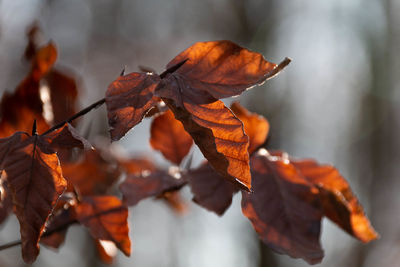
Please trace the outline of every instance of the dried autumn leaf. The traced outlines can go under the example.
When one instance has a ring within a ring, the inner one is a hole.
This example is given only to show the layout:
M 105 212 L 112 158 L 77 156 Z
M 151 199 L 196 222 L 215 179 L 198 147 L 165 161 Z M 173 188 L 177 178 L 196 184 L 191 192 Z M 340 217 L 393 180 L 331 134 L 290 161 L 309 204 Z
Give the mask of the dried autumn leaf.
M 117 166 L 103 157 L 98 150 L 89 150 L 84 153 L 84 158 L 75 163 L 62 163 L 63 176 L 71 183 L 72 183 L 77 191 L 84 196 L 105 194 L 119 178 L 121 173 Z
M 164 199 L 168 206 L 174 211 L 178 214 L 181 215 L 186 213 L 188 209 L 188 207 L 187 203 L 183 200 L 179 191 L 169 191 L 164 193 L 159 197 L 163 199 Z
M 234 116 L 234 114 L 219 100 L 213 103 L 200 105 L 187 103 L 184 104 L 184 108 L 177 107 L 172 101 L 166 100 L 167 104 L 174 113 L 176 118 L 181 121 L 185 129 L 192 137 L 194 141 L 208 161 L 216 171 L 226 178 L 233 182 L 237 182 L 243 189 L 247 190 L 251 188 L 251 179 L 249 163 L 248 144 L 248 137 L 245 135 L 242 122 Z
M 121 184 L 119 188 L 123 195 L 123 199 L 125 203 L 130 206 L 135 205 L 143 199 L 154 196 L 154 197 L 159 196 L 167 191 L 172 191 L 178 189 L 183 186 L 185 182 L 182 178 L 178 179 L 173 177 L 164 171 L 156 171 L 148 174 L 134 175 L 128 175 L 125 181 Z
M 52 109 L 53 117 L 53 121 L 58 122 L 70 117 L 77 112 L 75 108 L 78 94 L 77 85 L 75 79 L 72 75 L 67 75 L 64 70 L 63 72 L 53 69 L 47 74 L 44 78 L 49 89 L 49 95 Z
M 153 148 L 160 151 L 164 156 L 165 158 L 178 165 L 180 164 L 184 157 L 188 154 L 193 143 L 192 137 L 186 132 L 183 126 L 180 121 L 176 120 L 172 112 L 168 110 L 168 111 L 156 117 L 153 121 L 151 125 L 151 132 L 150 143 Z
M 42 136 L 42 138 L 45 138 L 47 143 L 55 150 L 64 148 L 68 149 L 76 147 L 83 149 L 92 149 L 91 145 L 85 138 L 81 137 L 75 128 L 68 123 L 61 127 L 47 134 Z
M 112 263 L 114 258 L 116 255 L 117 250 L 113 242 L 104 240 L 94 239 L 95 244 L 98 255 L 101 261 L 106 264 L 110 264 Z
M 244 130 L 246 134 L 249 138 L 249 146 L 248 150 L 250 155 L 253 152 L 261 145 L 266 141 L 268 135 L 269 129 L 269 124 L 267 120 L 263 117 L 255 113 L 251 113 L 243 107 L 237 102 L 235 102 L 231 105 L 231 109 L 238 118 L 242 121 L 244 126 Z
M 110 133 L 113 141 L 118 140 L 122 137 L 133 127 L 140 122 L 146 114 L 159 100 L 153 95 L 154 90 L 160 79 L 159 76 L 147 73 L 132 73 L 124 76 L 121 76 L 110 84 L 106 92 L 106 103 L 108 115 L 108 122 L 110 126 Z
M 0 148 L 7 153 L 1 158 L 0 165 L 0 169 L 5 171 L 13 199 L 14 211 L 20 223 L 20 228 L 22 244 L 22 255 L 25 262 L 29 263 L 35 260 L 39 252 L 38 242 L 43 232 L 45 224 L 57 200 L 66 188 L 66 182 L 63 178 L 59 161 L 56 154 L 50 147 L 46 141 L 37 135 L 29 136 L 25 133 L 17 132 L 13 136 L 0 140 Z
M 1 177 L 0 191 L 1 195 L 0 208 L 0 224 L 2 224 L 8 217 L 12 210 L 12 199 L 8 188 L 7 181 Z M 5 173 L 4 176 L 6 176 Z
M 77 218 L 80 223 L 89 228 L 90 233 L 94 239 L 108 240 L 113 242 L 126 256 L 130 256 L 130 249 L 131 245 L 129 237 L 129 229 L 127 220 L 128 216 L 128 209 L 119 199 L 114 196 L 88 196 L 82 198 L 82 202 L 75 208 Z
M 51 216 L 48 222 L 48 226 L 47 226 L 44 234 L 40 240 L 41 244 L 57 249 L 64 243 L 65 238 L 67 231 L 69 227 L 72 223 L 76 222 L 75 213 L 71 210 L 74 208 L 70 207 L 66 209 L 63 208 L 56 213 Z
M 241 94 L 245 90 L 253 86 L 261 83 L 275 75 L 291 61 L 287 59 L 279 66 L 265 60 L 261 54 L 246 49 L 237 45 L 231 41 L 223 40 L 224 41 L 201 42 L 196 43 L 181 53 L 168 63 L 167 68 L 170 68 L 186 60 L 188 60 L 181 67 L 164 79 L 166 84 L 176 83 L 175 85 L 157 88 L 157 96 L 173 99 L 177 106 L 182 107 L 182 102 L 189 101 L 193 103 L 202 104 L 214 102 L 212 98 L 219 99 Z
M 248 217 L 259 236 L 266 244 L 277 252 L 287 254 L 295 258 L 302 258 L 311 264 L 319 263 L 323 257 L 323 252 L 319 242 L 321 218 L 323 214 L 318 195 L 318 189 L 304 177 L 296 168 L 293 164 L 279 157 L 258 154 L 253 156 L 251 159 L 253 194 L 242 192 L 242 211 L 245 216 Z
M 48 44 L 42 47 L 36 52 L 35 57 L 32 63 L 32 75 L 38 80 L 51 69 L 57 58 L 57 50 L 55 46 L 52 42 L 49 42 Z
M 194 196 L 193 201 L 205 208 L 216 213 L 217 215 L 222 216 L 229 207 L 231 205 L 233 194 L 237 192 L 238 188 L 233 184 L 225 179 L 214 170 L 208 163 L 204 163 L 198 168 L 194 170 L 190 170 L 186 175 L 188 181 L 192 192 Z
M 324 212 L 325 216 L 326 216 L 351 235 L 366 243 L 378 238 L 378 234 L 374 230 L 364 212 L 362 207 L 357 198 L 352 191 L 348 183 L 340 174 L 337 169 L 330 165 L 321 165 L 313 160 L 291 160 L 292 164 L 312 183 L 319 189 Z
M 155 171 L 156 167 L 153 162 L 146 158 L 133 158 L 131 159 L 120 159 L 119 158 L 118 163 L 122 170 L 128 174 L 140 175 L 141 173 L 146 171 L 151 172 Z

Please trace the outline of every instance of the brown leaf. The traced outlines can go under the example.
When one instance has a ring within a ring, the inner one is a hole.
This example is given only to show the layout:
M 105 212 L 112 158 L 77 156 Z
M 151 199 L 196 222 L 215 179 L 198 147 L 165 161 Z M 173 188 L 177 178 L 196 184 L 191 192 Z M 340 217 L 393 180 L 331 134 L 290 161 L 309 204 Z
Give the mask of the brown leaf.
M 67 122 L 64 126 L 43 136 L 53 149 L 57 150 L 58 149 L 70 149 L 76 147 L 83 149 L 92 149 L 91 144 L 87 140 L 80 136 L 76 129 Z
M 287 160 L 267 154 L 268 155 L 254 155 L 251 160 L 253 195 L 242 191 L 242 210 L 244 215 L 248 217 L 260 237 L 266 244 L 277 252 L 287 254 L 295 258 L 302 258 L 312 265 L 321 261 L 323 257 L 323 252 L 319 242 L 320 230 L 320 222 L 323 215 L 318 196 L 318 189 L 311 183 Z
M 139 175 L 128 175 L 125 181 L 121 184 L 119 188 L 123 195 L 123 199 L 125 203 L 130 206 L 135 205 L 143 199 L 150 197 L 155 197 L 160 195 L 167 191 L 172 191 L 179 188 L 185 184 L 185 181 L 182 179 L 177 179 L 173 177 L 164 171 L 156 171 L 146 175 L 145 174 Z
M 362 207 L 357 198 L 352 191 L 348 183 L 340 174 L 337 169 L 329 165 L 321 165 L 313 160 L 291 160 L 292 164 L 312 183 L 319 189 L 325 216 L 326 216 L 351 235 L 366 243 L 378 238 L 378 234 L 374 230 L 364 212 Z
M 44 78 L 49 88 L 50 98 L 53 115 L 53 121 L 58 122 L 70 117 L 76 113 L 76 103 L 78 94 L 77 85 L 74 77 L 58 70 L 52 69 Z
M 35 135 L 30 137 L 25 133 L 19 132 L 10 137 L 0 140 L 1 148 L 5 148 L 6 153 L 0 163 L 0 168 L 5 171 L 13 199 L 14 211 L 20 223 L 20 228 L 22 244 L 22 255 L 25 262 L 29 263 L 35 260 L 39 252 L 38 242 L 43 232 L 45 224 L 57 200 L 66 188 L 66 182 L 62 176 L 61 169 L 56 153 L 50 148 L 48 143 L 39 136 Z
M 237 192 L 238 188 L 233 184 L 225 179 L 214 170 L 208 163 L 204 163 L 198 168 L 194 170 L 190 170 L 186 175 L 192 192 L 194 196 L 193 201 L 205 208 L 216 213 L 217 215 L 222 216 L 229 207 L 231 205 L 233 194 Z
M 170 208 L 178 214 L 181 215 L 185 214 L 188 210 L 188 206 L 186 202 L 183 200 L 179 191 L 167 191 L 169 192 L 165 192 L 159 197 L 163 199 L 164 199 Z
M 269 129 L 269 124 L 267 120 L 263 117 L 255 113 L 251 113 L 243 107 L 237 102 L 235 102 L 231 105 L 231 109 L 238 118 L 242 121 L 244 126 L 244 130 L 246 134 L 249 138 L 249 146 L 248 150 L 250 155 L 253 152 L 261 145 L 266 141 L 268 135 Z
M 153 96 L 154 90 L 160 79 L 158 75 L 156 75 L 145 73 L 132 73 L 121 77 L 120 77 L 111 83 L 108 88 L 106 94 L 106 102 L 108 114 L 108 121 L 111 129 L 110 130 L 111 136 L 114 141 L 118 140 L 123 136 L 133 127 L 140 122 L 146 114 L 159 100 Z
M 84 196 L 93 195 L 99 195 L 107 193 L 114 183 L 116 183 L 120 176 L 120 172 L 116 165 L 102 157 L 99 151 L 95 150 L 86 151 L 83 159 L 76 163 L 63 163 L 62 168 L 64 177 L 71 183 L 72 183 L 79 194 Z
M 76 221 L 75 214 L 72 210 L 74 208 L 70 207 L 66 209 L 63 208 L 49 218 L 48 225 L 44 234 L 40 240 L 40 243 L 46 246 L 51 247 L 57 249 L 64 243 L 67 231 L 69 227 L 72 223 Z M 52 233 L 49 236 L 48 233 Z
M 181 53 L 168 63 L 167 69 L 185 60 L 187 60 L 180 68 L 167 77 L 169 83 L 176 82 L 178 86 L 161 88 L 157 92 L 158 96 L 173 99 L 177 106 L 181 106 L 181 97 L 185 103 L 189 97 L 190 101 L 199 104 L 211 103 L 207 97 L 212 95 L 212 98 L 219 99 L 241 94 L 242 92 L 250 87 L 263 82 L 267 79 L 276 74 L 277 65 L 273 63 L 266 61 L 260 53 L 253 52 L 241 47 L 230 41 L 222 40 L 224 41 L 202 42 L 196 43 Z M 205 99 L 195 99 L 190 96 L 194 95 L 198 96 L 203 95 Z M 170 92 L 172 88 L 175 92 Z
M 3 179 L 3 177 L 1 177 L 0 191 L 1 195 L 0 208 L 0 224 L 2 224 L 8 217 L 12 210 L 12 200 L 8 187 L 6 179 Z M 1 176 L 6 176 L 6 174 L 2 174 Z
M 174 113 L 176 118 L 181 121 L 185 129 L 192 137 L 194 141 L 208 161 L 216 171 L 229 180 L 233 182 L 237 182 L 243 189 L 248 190 L 251 188 L 251 179 L 249 163 L 248 144 L 248 137 L 245 135 L 242 122 L 234 116 L 234 114 L 219 100 L 213 103 L 200 105 L 188 103 L 185 103 L 183 108 L 177 107 L 171 100 L 166 100 L 167 105 Z
M 91 197 L 84 197 L 79 205 L 75 208 L 78 221 L 82 224 L 89 228 L 90 233 L 94 239 L 108 240 L 113 242 L 126 256 L 130 255 L 131 244 L 129 237 L 129 229 L 127 220 L 128 216 L 128 209 L 119 199 L 113 196 L 93 196 Z
M 160 151 L 164 156 L 164 157 L 177 165 L 179 165 L 185 156 L 188 154 L 193 143 L 193 139 L 185 130 L 183 126 L 180 121 L 176 120 L 172 112 L 168 110 L 168 111 L 156 117 L 153 121 L 151 125 L 151 132 L 150 143 L 153 148 Z

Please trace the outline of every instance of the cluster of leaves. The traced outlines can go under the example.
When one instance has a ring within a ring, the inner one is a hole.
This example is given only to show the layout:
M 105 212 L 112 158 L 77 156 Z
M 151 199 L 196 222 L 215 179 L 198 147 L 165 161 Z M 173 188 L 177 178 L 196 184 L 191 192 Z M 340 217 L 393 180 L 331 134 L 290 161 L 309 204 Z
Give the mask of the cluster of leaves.
M 323 251 L 319 243 L 321 219 L 326 216 L 347 232 L 363 242 L 369 242 L 377 237 L 349 185 L 334 167 L 320 164 L 312 160 L 298 160 L 290 158 L 285 152 L 266 150 L 265 145 L 269 129 L 268 121 L 261 116 L 251 113 L 236 102 L 229 108 L 219 99 L 239 95 L 245 90 L 263 82 L 279 73 L 291 60 L 286 59 L 278 65 L 267 61 L 258 53 L 252 52 L 229 41 L 221 41 L 197 43 L 182 52 L 167 65 L 167 70 L 159 75 L 153 72 L 123 74 L 110 84 L 105 98 L 73 116 L 77 92 L 74 79 L 52 67 L 58 54 L 52 42 L 39 48 L 34 39 L 36 28 L 29 33 L 29 43 L 25 55 L 32 65 L 30 72 L 12 94 L 6 93 L 1 100 L 0 141 L 0 165 L 2 188 L 0 211 L 0 223 L 13 211 L 20 222 L 22 254 L 24 260 L 29 263 L 34 261 L 39 253 L 39 243 L 56 248 L 62 244 L 69 226 L 78 223 L 88 228 L 102 260 L 109 263 L 113 256 L 107 248 L 109 244 L 116 246 L 126 255 L 130 255 L 130 245 L 127 208 L 146 198 L 153 197 L 164 200 L 176 211 L 181 212 L 186 208 L 179 195 L 179 190 L 187 184 L 191 189 L 195 203 L 221 216 L 230 205 L 234 194 L 242 191 L 242 212 L 250 221 L 262 240 L 274 250 L 313 264 L 322 261 Z M 118 140 L 146 117 L 152 117 L 150 145 L 174 165 L 168 170 L 160 169 L 150 161 L 142 158 L 122 159 L 104 149 L 94 149 L 68 122 L 106 102 L 112 141 Z M 207 160 L 197 168 L 177 168 L 188 155 L 194 142 Z M 50 96 L 53 119 L 45 119 L 41 92 L 45 85 Z M 80 149 L 78 153 L 70 153 L 73 147 Z M 53 121 L 59 121 L 70 118 L 53 126 Z M 32 134 L 27 134 L 33 126 Z

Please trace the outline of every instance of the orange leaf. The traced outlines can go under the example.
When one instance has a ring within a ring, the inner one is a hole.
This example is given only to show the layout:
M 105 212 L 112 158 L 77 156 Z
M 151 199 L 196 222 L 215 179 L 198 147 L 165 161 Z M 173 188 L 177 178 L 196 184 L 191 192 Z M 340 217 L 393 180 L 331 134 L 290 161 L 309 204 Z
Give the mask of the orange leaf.
M 208 161 L 217 172 L 232 182 L 237 182 L 243 189 L 247 190 L 251 188 L 251 179 L 249 163 L 248 144 L 248 139 L 243 130 L 243 125 L 241 121 L 235 117 L 233 113 L 219 100 L 213 103 L 200 105 L 185 103 L 183 108 L 176 107 L 172 101 L 166 100 L 167 105 L 174 113 L 176 118 L 181 121 L 186 130 L 192 137 L 194 141 Z
M 113 242 L 96 239 L 94 239 L 95 244 L 98 255 L 101 261 L 106 264 L 110 264 L 112 263 L 117 251 L 115 246 Z M 105 242 L 110 242 L 108 243 Z M 115 248 L 115 252 L 114 250 Z
M 179 121 L 175 119 L 173 114 L 170 110 L 156 117 L 153 121 L 151 125 L 151 134 L 150 143 L 153 148 L 160 151 L 164 156 L 166 158 L 175 164 L 179 165 L 183 159 L 188 153 L 193 143 L 191 136 L 185 131 L 183 125 Z
M 190 170 L 186 175 L 193 194 L 194 194 L 193 201 L 207 209 L 214 212 L 221 217 L 231 204 L 233 194 L 238 191 L 234 184 L 226 180 L 212 169 L 209 163 L 205 163 L 198 168 L 194 170 Z
M 267 120 L 263 117 L 255 113 L 251 113 L 243 107 L 237 102 L 235 102 L 231 105 L 231 109 L 238 118 L 243 122 L 244 126 L 244 130 L 246 134 L 249 138 L 249 146 L 248 150 L 250 155 L 255 150 L 266 141 L 268 135 L 269 129 L 269 124 Z
M 315 160 L 298 160 L 300 161 L 291 160 L 292 164 L 311 182 L 320 189 L 320 197 L 322 201 L 323 209 L 326 216 L 351 235 L 366 243 L 378 238 L 378 234 L 374 230 L 364 212 L 362 207 L 353 193 L 348 183 L 333 166 L 327 165 L 319 165 Z
M 90 150 L 86 151 L 83 159 L 76 163 L 62 163 L 63 176 L 71 183 L 72 183 L 79 193 L 84 196 L 91 195 L 98 195 L 107 193 L 113 184 L 116 183 L 121 173 L 115 165 L 103 158 L 97 150 Z
M 248 217 L 259 236 L 266 244 L 277 252 L 287 254 L 295 258 L 302 258 L 312 265 L 321 261 L 323 257 L 323 252 L 319 242 L 320 230 L 320 224 L 322 216 L 322 212 L 318 195 L 318 189 L 311 183 L 297 170 L 293 164 L 281 158 L 272 156 L 268 155 L 254 155 L 251 159 L 253 195 L 242 191 L 242 210 L 244 215 Z
M 106 102 L 108 114 L 108 121 L 111 128 L 110 131 L 112 140 L 118 140 L 123 136 L 133 127 L 140 122 L 149 110 L 158 102 L 157 98 L 153 96 L 153 92 L 160 79 L 158 75 L 143 73 L 132 73 L 121 77 L 120 77 L 111 83 L 108 88 L 106 94 Z
M 130 255 L 131 244 L 129 237 L 129 229 L 127 220 L 128 216 L 128 209 L 119 199 L 113 196 L 98 196 L 94 197 L 83 197 L 82 201 L 75 209 L 78 221 L 82 224 L 89 228 L 89 230 L 93 238 L 112 241 L 126 256 Z
M 241 94 L 242 92 L 250 87 L 263 82 L 267 79 L 276 74 L 277 65 L 273 63 L 266 61 L 260 53 L 253 52 L 241 47 L 230 41 L 222 40 L 224 41 L 200 42 L 196 43 L 181 53 L 168 63 L 167 68 L 174 66 L 185 60 L 188 60 L 177 70 L 165 78 L 169 83 L 176 82 L 178 86 L 174 86 L 175 93 L 170 92 L 171 88 L 161 88 L 157 92 L 158 96 L 173 99 L 178 106 L 181 106 L 181 101 L 186 102 L 185 98 L 191 95 L 208 95 L 216 99 L 224 98 Z M 206 99 L 197 99 L 198 104 L 211 103 Z M 196 101 L 193 97 L 190 101 Z

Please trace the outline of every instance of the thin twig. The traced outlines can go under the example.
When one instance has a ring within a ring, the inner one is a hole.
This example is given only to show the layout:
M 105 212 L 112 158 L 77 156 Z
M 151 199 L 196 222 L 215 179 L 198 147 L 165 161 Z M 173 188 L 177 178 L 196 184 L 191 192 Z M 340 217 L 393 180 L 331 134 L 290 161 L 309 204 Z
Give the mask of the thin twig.
M 103 104 L 105 103 L 105 98 L 103 98 L 80 111 L 69 118 L 55 125 L 41 135 L 45 135 L 61 127 L 66 123 L 70 123 L 71 122 L 77 118 L 89 112 L 93 109 L 97 108 Z

